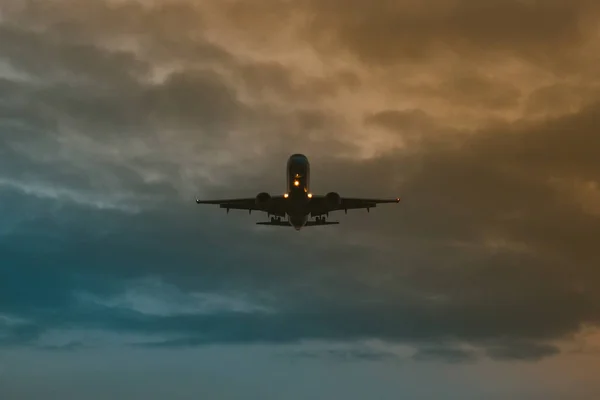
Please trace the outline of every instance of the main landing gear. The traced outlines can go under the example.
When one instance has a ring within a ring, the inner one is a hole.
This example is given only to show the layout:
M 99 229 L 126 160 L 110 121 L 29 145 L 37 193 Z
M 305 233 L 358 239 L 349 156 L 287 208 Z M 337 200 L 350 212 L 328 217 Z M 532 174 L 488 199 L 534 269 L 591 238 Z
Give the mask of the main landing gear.
M 316 224 L 324 224 L 326 221 L 326 217 L 324 216 L 317 216 L 315 219 Z
M 281 217 L 271 217 L 271 222 L 274 223 L 280 223 L 281 221 Z

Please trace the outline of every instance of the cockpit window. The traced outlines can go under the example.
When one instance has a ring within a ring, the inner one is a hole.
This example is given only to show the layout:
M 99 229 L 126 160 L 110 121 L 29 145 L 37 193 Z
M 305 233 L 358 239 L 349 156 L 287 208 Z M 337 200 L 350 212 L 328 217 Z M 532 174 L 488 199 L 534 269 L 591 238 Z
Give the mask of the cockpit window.
M 307 157 L 301 154 L 295 154 L 290 156 L 288 164 L 288 170 L 291 175 L 298 178 L 303 177 L 307 175 L 307 171 L 309 166 Z
M 290 158 L 291 161 L 296 162 L 300 162 L 305 163 L 308 161 L 306 156 L 305 156 L 301 154 L 293 154 Z

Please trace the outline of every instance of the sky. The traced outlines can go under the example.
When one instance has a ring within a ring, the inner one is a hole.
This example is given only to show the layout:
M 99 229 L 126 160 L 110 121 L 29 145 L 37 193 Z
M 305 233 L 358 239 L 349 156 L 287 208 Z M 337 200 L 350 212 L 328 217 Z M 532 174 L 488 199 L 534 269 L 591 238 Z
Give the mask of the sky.
M 590 400 L 600 398 L 600 156 L 600 71 L 600 3 L 594 0 L 327 0 L 0 0 L 0 399 L 76 398 L 105 399 L 382 399 Z M 336 191 L 342 196 L 402 198 L 401 203 L 329 216 L 342 224 L 294 231 L 256 225 L 267 216 L 196 205 L 193 198 L 237 198 L 285 191 L 285 162 L 292 153 L 305 153 L 311 162 L 313 193 Z

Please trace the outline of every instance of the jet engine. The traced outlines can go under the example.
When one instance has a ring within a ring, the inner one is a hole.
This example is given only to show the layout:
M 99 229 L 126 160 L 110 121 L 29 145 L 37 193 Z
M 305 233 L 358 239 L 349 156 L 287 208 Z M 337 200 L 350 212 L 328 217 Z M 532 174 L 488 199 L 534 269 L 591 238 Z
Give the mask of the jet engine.
M 328 192 L 325 197 L 328 208 L 332 210 L 336 208 L 341 205 L 341 199 L 340 195 L 336 192 Z
M 261 192 L 256 196 L 255 203 L 260 209 L 264 209 L 268 208 L 271 203 L 271 197 L 268 193 L 264 192 Z

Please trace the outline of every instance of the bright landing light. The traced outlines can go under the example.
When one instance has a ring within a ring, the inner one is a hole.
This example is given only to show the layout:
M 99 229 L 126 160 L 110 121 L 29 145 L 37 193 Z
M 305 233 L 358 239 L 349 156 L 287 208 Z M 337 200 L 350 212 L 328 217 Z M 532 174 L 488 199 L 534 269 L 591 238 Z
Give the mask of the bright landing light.
M 299 186 L 300 184 L 301 183 L 297 180 L 294 181 L 294 186 Z

